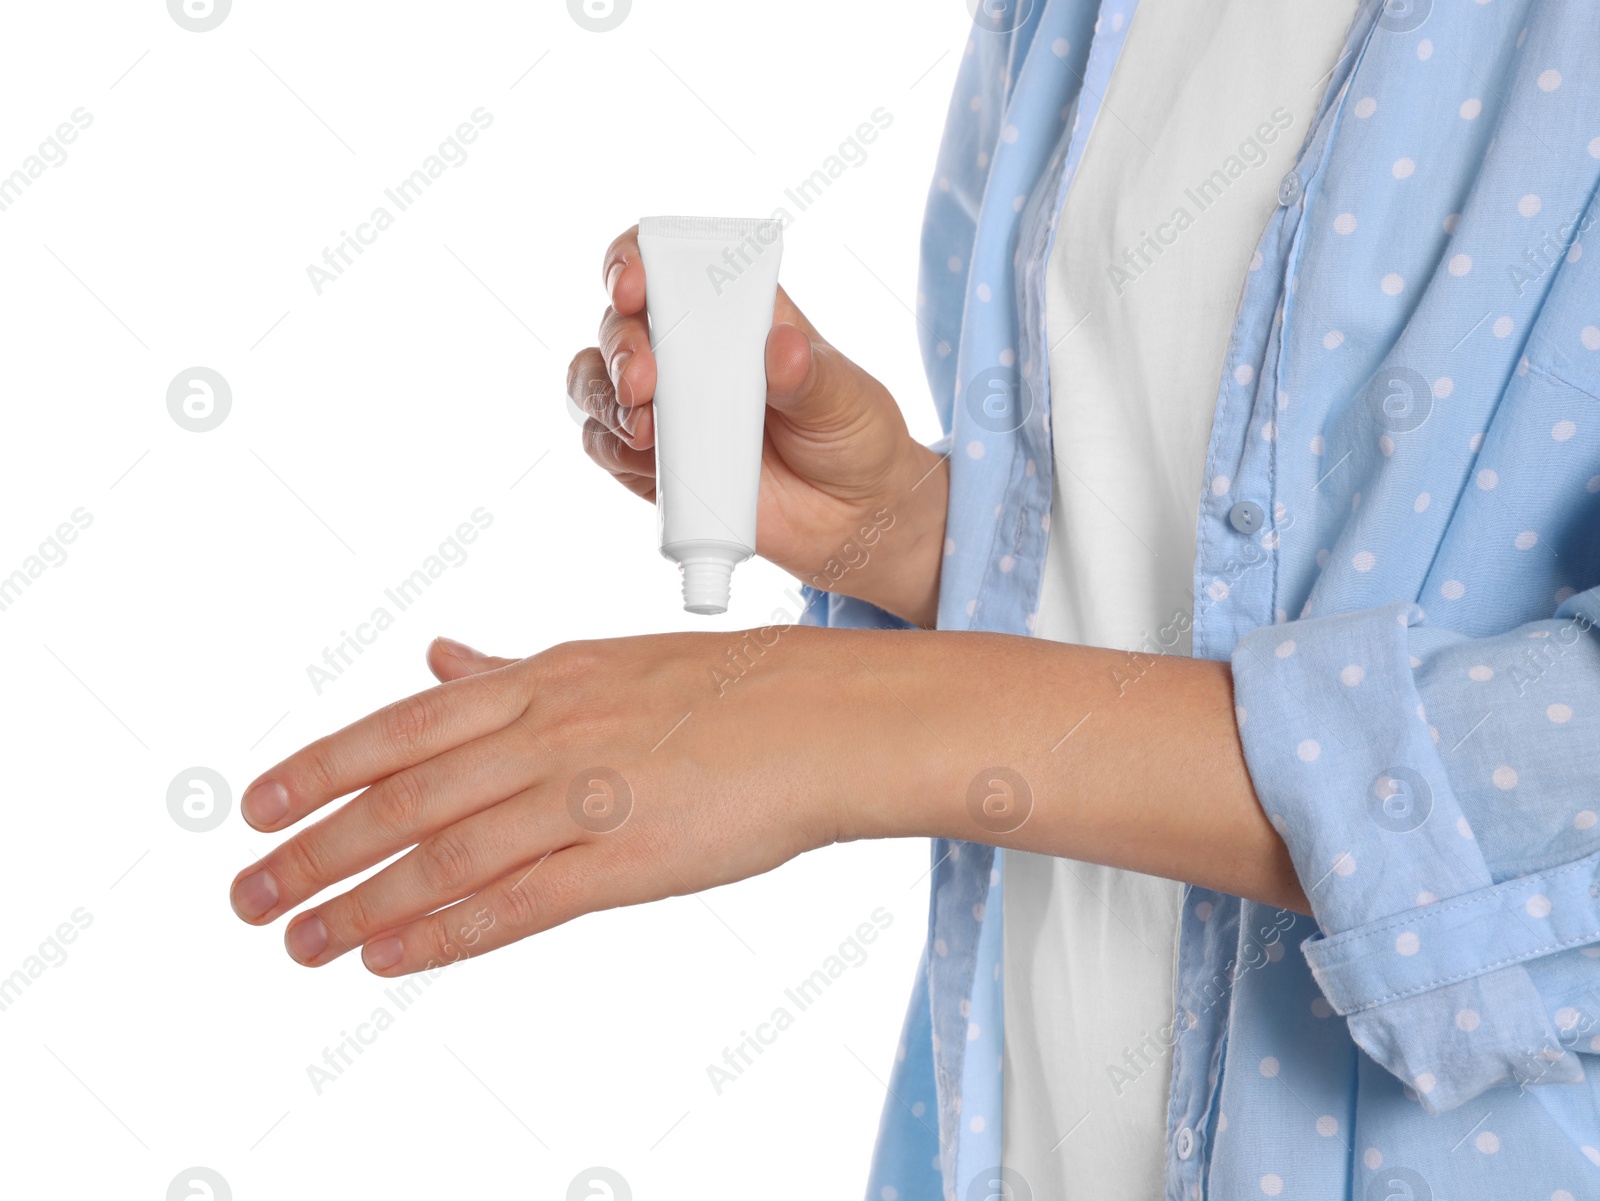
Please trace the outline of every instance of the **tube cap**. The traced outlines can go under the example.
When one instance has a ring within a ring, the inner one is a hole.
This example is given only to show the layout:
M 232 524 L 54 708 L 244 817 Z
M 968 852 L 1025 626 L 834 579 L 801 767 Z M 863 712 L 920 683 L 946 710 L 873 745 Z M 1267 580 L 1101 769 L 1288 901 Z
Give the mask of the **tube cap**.
M 730 601 L 733 564 L 724 560 L 712 559 L 698 559 L 682 563 L 684 605 L 686 611 L 701 615 L 718 615 L 726 612 Z

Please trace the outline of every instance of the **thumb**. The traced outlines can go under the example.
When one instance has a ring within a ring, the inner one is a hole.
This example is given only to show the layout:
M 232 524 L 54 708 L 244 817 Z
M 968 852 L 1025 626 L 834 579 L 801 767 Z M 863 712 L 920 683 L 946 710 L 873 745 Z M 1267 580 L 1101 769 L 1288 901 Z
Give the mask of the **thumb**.
M 485 655 L 463 644 L 444 637 L 439 637 L 428 647 L 427 658 L 430 669 L 441 682 L 447 682 L 492 671 L 510 664 L 516 660 Z
M 766 367 L 769 405 L 800 427 L 822 431 L 848 426 L 860 420 L 863 408 L 871 398 L 869 390 L 874 381 L 804 324 L 779 323 L 773 326 L 766 344 Z

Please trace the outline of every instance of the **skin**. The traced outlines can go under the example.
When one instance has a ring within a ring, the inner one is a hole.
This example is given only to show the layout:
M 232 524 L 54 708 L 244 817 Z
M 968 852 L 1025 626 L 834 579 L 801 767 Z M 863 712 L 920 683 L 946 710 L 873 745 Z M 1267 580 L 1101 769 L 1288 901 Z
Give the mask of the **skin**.
M 1286 849 L 1257 802 L 1239 745 L 1228 665 L 1172 656 L 1146 656 L 1003 635 L 942 631 L 848 631 L 785 625 L 741 634 L 691 633 L 566 644 L 525 659 L 492 658 L 442 638 L 427 653 L 439 686 L 391 705 L 290 755 L 247 788 L 241 810 L 257 831 L 299 831 L 235 878 L 230 899 L 242 920 L 264 926 L 399 852 L 401 857 L 364 881 L 301 909 L 285 929 L 285 948 L 297 962 L 318 967 L 358 948 L 369 971 L 391 978 L 481 954 L 593 911 L 694 892 L 764 872 L 805 851 L 858 838 L 942 836 L 1090 861 L 1186 881 L 1303 913 L 1310 910 Z M 766 351 L 769 391 L 757 552 L 809 582 L 885 512 L 894 520 L 866 555 L 831 586 L 929 627 L 935 618 L 948 487 L 942 460 L 912 439 L 889 392 L 823 340 L 781 290 Z M 654 382 L 636 230 L 611 245 L 602 267 L 610 301 L 596 346 L 578 353 L 569 369 L 569 393 L 590 415 L 582 438 L 588 455 L 634 493 L 654 500 Z

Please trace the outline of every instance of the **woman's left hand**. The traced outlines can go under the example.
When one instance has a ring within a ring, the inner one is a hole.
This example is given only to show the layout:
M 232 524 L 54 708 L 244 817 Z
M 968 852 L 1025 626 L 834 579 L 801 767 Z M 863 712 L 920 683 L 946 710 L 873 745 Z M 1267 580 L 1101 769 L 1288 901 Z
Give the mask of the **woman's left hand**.
M 297 752 L 252 783 L 241 803 L 246 821 L 260 831 L 286 830 L 353 791 L 365 790 L 282 844 L 236 877 L 230 898 L 241 919 L 263 925 L 397 852 L 407 853 L 368 879 L 299 913 L 285 931 L 286 950 L 300 963 L 319 967 L 360 946 L 367 968 L 385 977 L 409 973 L 491 950 L 591 911 L 697 891 L 767 871 L 804 851 L 855 835 L 842 821 L 855 796 L 909 795 L 922 778 L 915 761 L 941 749 L 910 713 L 890 699 L 861 656 L 883 661 L 882 633 L 848 637 L 797 625 L 745 633 L 685 634 L 567 644 L 522 660 L 493 659 L 441 639 L 430 648 L 430 666 L 444 684 L 391 705 Z

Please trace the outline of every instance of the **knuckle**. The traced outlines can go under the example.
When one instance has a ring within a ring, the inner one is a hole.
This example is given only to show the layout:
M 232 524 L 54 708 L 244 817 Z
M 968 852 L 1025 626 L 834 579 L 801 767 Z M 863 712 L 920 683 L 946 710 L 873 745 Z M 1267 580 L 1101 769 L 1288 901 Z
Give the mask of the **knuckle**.
M 369 890 L 363 885 L 352 890 L 339 900 L 338 906 L 324 907 L 321 915 L 331 928 L 349 936 L 346 941 L 353 944 L 358 943 L 379 929 L 378 916 L 373 907 L 373 899 Z
M 604 253 L 600 267 L 600 276 L 602 285 L 610 296 L 610 274 L 615 264 L 626 261 L 623 247 L 625 234 L 613 240 Z
M 630 494 L 641 497 L 653 498 L 653 480 L 647 477 L 629 473 L 618 472 L 612 474 L 612 478 L 628 490 Z
M 585 396 L 603 381 L 608 382 L 603 357 L 598 347 L 588 347 L 578 353 L 569 364 L 567 379 L 567 394 L 574 403 L 582 406 L 585 402 Z
M 559 680 L 568 681 L 582 680 L 601 668 L 606 658 L 599 643 L 593 640 L 575 640 L 557 644 L 541 653 L 543 672 Z
M 587 359 L 595 352 L 595 348 L 591 347 L 580 351 L 570 360 L 567 370 L 566 381 L 566 388 L 568 396 L 576 402 L 579 398 L 578 389 L 578 383 Z
M 595 747 L 611 747 L 621 732 L 616 694 L 607 681 L 615 681 L 614 664 L 605 652 L 604 643 L 596 641 L 562 643 L 542 653 L 540 668 L 540 722 L 565 743 Z
M 420 827 L 426 805 L 426 792 L 417 773 L 411 770 L 404 770 L 386 780 L 374 790 L 368 801 L 369 816 L 373 826 L 387 840 L 407 838 Z
M 418 936 L 419 951 L 424 958 L 425 969 L 432 970 L 466 957 L 466 950 L 450 939 L 446 919 L 442 916 L 437 916 L 424 923 Z
M 418 870 L 424 884 L 432 893 L 453 895 L 467 886 L 471 879 L 473 858 L 470 849 L 458 834 L 447 830 L 430 838 L 418 848 Z
M 613 309 L 608 311 L 601 324 L 599 335 L 599 347 L 604 364 L 608 369 L 615 356 L 624 350 L 635 352 L 648 348 L 647 336 L 643 333 L 645 326 L 640 316 L 623 316 Z
M 599 465 L 608 469 L 613 469 L 616 462 L 616 449 L 619 442 L 616 434 L 595 417 L 591 416 L 585 423 L 583 429 L 583 444 L 586 454 Z
M 614 392 L 608 378 L 601 376 L 589 379 L 583 396 L 578 402 L 580 408 L 586 415 L 599 421 L 601 425 L 609 430 L 614 430 L 616 425 L 614 415 L 617 405 Z
M 328 882 L 330 866 L 326 851 L 313 831 L 308 831 L 284 844 L 281 851 L 284 880 L 295 891 L 308 895 L 318 890 Z
M 309 787 L 311 794 L 319 799 L 329 799 L 340 794 L 336 792 L 338 773 L 337 765 L 325 742 L 317 742 L 307 748 L 301 768 L 305 784 Z
M 392 746 L 407 753 L 413 753 L 423 748 L 438 722 L 437 702 L 433 694 L 422 693 L 395 702 L 381 710 L 382 726 L 385 737 Z
M 537 879 L 537 873 L 533 873 L 526 879 L 502 891 L 492 907 L 498 919 L 506 923 L 513 929 L 521 931 L 536 927 L 547 910 Z

